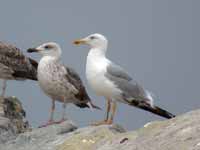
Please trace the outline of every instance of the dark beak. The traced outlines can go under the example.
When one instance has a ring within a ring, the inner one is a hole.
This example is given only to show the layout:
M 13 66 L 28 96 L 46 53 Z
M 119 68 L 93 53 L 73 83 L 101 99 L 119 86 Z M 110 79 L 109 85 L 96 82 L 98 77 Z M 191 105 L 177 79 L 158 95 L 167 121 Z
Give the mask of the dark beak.
M 30 53 L 34 52 L 38 52 L 39 51 L 35 48 L 31 48 L 27 49 L 27 52 Z

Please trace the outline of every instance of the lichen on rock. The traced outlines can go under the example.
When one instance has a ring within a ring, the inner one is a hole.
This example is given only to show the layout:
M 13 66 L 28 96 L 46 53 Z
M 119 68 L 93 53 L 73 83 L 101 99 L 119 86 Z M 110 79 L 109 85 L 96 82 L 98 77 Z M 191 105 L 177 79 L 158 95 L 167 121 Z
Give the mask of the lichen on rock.
M 29 131 L 30 130 L 28 121 L 26 119 L 26 113 L 22 106 L 21 102 L 15 97 L 13 95 L 12 97 L 8 97 L 4 98 L 3 103 L 4 117 L 9 119 L 12 124 L 16 126 L 16 132 L 17 134 L 22 133 L 26 131 Z

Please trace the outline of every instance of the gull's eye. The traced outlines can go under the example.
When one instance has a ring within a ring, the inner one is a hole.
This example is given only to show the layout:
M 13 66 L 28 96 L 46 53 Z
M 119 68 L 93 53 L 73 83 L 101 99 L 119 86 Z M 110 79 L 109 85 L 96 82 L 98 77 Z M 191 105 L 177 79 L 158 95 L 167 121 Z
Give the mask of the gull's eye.
M 95 36 L 91 36 L 90 39 L 92 40 L 97 38 Z
M 47 45 L 43 48 L 48 49 L 52 48 L 48 45 Z

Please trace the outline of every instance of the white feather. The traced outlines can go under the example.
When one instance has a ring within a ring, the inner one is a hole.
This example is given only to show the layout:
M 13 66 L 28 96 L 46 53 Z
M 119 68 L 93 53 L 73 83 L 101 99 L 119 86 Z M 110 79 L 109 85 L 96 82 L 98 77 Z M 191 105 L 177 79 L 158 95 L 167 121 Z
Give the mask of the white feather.
M 146 95 L 150 102 L 151 107 L 154 107 L 154 102 L 153 95 L 150 91 L 146 90 Z

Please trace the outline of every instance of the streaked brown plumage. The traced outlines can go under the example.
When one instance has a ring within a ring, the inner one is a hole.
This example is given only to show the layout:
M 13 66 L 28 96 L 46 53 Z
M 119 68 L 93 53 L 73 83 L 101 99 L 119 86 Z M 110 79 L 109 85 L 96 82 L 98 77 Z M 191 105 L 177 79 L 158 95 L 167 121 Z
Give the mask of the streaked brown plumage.
M 0 79 L 2 79 L 4 80 L 3 85 L 2 96 L 4 96 L 5 92 L 6 84 L 6 80 L 24 80 L 28 79 L 33 80 L 37 80 L 37 69 L 38 63 L 34 60 L 24 55 L 21 50 L 13 45 L 7 43 L 1 42 L 0 43 Z
M 56 123 L 60 123 L 66 120 L 66 116 L 65 109 L 67 104 L 71 103 L 81 108 L 85 108 L 88 107 L 93 108 L 100 109 L 99 107 L 94 105 L 91 100 L 87 93 L 84 85 L 80 77 L 76 71 L 70 67 L 64 65 L 61 61 L 61 55 L 62 51 L 60 47 L 57 43 L 52 42 L 48 42 L 41 45 L 36 48 L 31 48 L 26 51 L 30 53 L 35 52 L 39 53 L 43 56 L 39 62 L 38 69 L 38 81 L 39 85 L 46 95 L 50 97 L 52 101 L 50 115 L 49 119 L 47 123 L 41 126 L 42 127 Z M 62 117 L 60 121 L 55 121 L 54 118 L 55 105 L 55 101 L 58 101 L 63 103 L 63 108 Z

